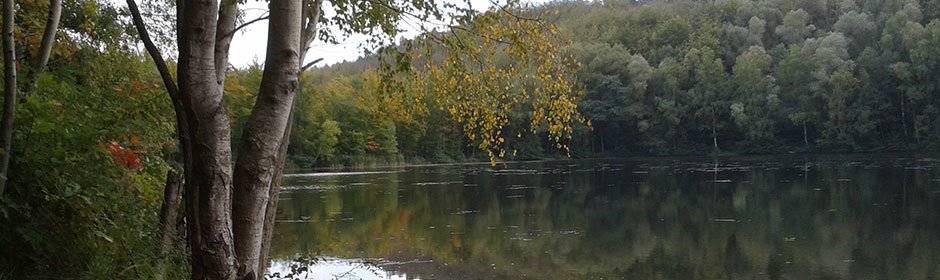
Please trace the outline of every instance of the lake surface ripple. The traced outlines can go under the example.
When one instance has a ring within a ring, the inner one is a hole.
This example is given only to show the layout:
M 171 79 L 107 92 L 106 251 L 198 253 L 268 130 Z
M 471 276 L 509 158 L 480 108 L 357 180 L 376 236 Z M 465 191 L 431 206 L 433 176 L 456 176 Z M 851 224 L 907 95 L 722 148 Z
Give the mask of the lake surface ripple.
M 616 160 L 583 160 L 498 164 L 427 166 L 349 173 L 342 172 L 285 177 L 271 253 L 271 272 L 286 274 L 292 269 L 300 269 L 299 279 L 795 279 L 935 279 L 940 276 L 940 160 L 924 156 L 895 155 L 825 156 L 794 155 L 738 158 L 663 158 Z

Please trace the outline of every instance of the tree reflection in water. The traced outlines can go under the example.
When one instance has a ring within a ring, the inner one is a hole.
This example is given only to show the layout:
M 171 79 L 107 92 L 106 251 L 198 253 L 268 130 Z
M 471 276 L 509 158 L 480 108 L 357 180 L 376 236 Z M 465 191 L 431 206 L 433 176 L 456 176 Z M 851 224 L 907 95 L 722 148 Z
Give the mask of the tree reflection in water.
M 716 279 L 720 278 L 785 279 L 800 277 L 847 279 L 926 279 L 940 274 L 940 161 L 913 157 L 839 157 L 794 158 L 677 158 L 638 160 L 568 161 L 511 164 L 503 166 L 469 165 L 404 168 L 396 172 L 288 178 L 284 185 L 293 186 L 282 197 L 271 255 L 274 263 L 282 265 L 300 253 L 355 259 L 378 258 L 375 266 L 401 277 L 428 279 Z

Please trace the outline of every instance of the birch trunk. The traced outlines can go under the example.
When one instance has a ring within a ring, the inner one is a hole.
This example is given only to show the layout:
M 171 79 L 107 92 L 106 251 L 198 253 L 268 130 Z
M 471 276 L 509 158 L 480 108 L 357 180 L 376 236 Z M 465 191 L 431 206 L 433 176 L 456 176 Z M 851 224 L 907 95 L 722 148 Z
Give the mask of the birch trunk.
M 15 13 L 12 2 L 4 1 L 3 15 L 4 25 L 3 29 L 4 55 L 4 61 L 13 64 L 5 65 L 4 111 L 0 125 L 0 140 L 3 151 L 0 161 L 0 195 L 3 194 L 8 176 L 9 163 L 12 152 L 12 137 L 13 123 L 15 116 L 16 90 L 17 83 L 16 78 L 17 74 L 15 52 L 15 43 L 12 35 L 14 26 L 13 22 Z M 49 13 L 40 46 L 38 56 L 32 70 L 27 76 L 27 85 L 24 94 L 28 95 L 37 85 L 39 77 L 45 69 L 51 53 L 61 16 L 62 6 L 62 0 L 50 0 Z M 12 56 L 7 58 L 7 44 L 9 40 L 9 52 Z M 10 20 L 9 27 L 6 20 Z M 8 77 L 8 73 L 13 77 Z
M 804 122 L 802 126 L 803 130 L 803 134 L 804 146 L 808 147 L 808 141 L 807 130 L 807 126 L 805 122 Z
M 717 139 L 717 134 L 715 126 L 713 124 L 712 128 L 713 144 L 713 146 L 715 151 L 718 151 L 719 149 Z
M 180 190 L 182 183 L 178 174 L 173 171 L 168 171 L 164 192 L 164 196 L 159 218 L 160 224 L 160 234 L 161 242 L 159 256 L 161 259 L 166 257 L 169 249 L 173 247 L 176 234 L 177 222 L 179 219 L 179 206 Z M 161 261 L 157 264 L 155 278 L 159 280 L 165 279 L 166 267 L 165 263 Z
M 301 0 L 272 0 L 269 5 L 270 13 L 267 48 L 264 68 L 259 95 L 250 115 L 240 144 L 235 166 L 233 212 L 234 221 L 233 228 L 236 254 L 238 258 L 238 271 L 239 279 L 261 279 L 260 271 L 265 219 L 272 184 L 279 173 L 280 147 L 285 140 L 291 110 L 298 85 L 300 66 L 301 42 L 302 4 Z
M 218 79 L 215 57 L 216 37 L 218 13 L 218 2 L 211 0 L 186 0 L 178 29 L 179 35 L 179 63 L 178 67 L 179 91 L 189 128 L 190 152 L 185 168 L 185 185 L 188 237 L 191 250 L 192 279 L 235 279 L 235 255 L 232 236 L 231 199 L 232 173 L 229 120 L 224 108 L 222 86 Z
M 275 225 L 276 213 L 284 165 L 286 160 L 290 137 L 294 121 L 295 105 L 291 109 L 288 118 L 288 123 L 278 149 L 278 157 L 275 168 L 276 172 L 269 188 L 269 197 L 268 202 L 265 208 L 260 259 L 258 269 L 260 275 L 264 274 L 267 267 L 267 259 L 273 233 L 273 229 Z M 315 0 L 304 6 L 303 13 L 306 22 L 301 35 L 301 49 L 300 62 L 304 62 L 309 46 L 315 38 L 321 11 L 322 0 Z M 298 82 L 299 82 L 305 68 L 301 68 L 298 74 Z M 297 90 L 298 94 L 303 93 L 299 85 Z M 318 59 L 307 65 L 311 65 L 323 59 Z
M 261 279 L 265 267 L 263 263 L 270 240 L 276 202 L 280 176 L 286 154 L 292 108 L 298 85 L 301 58 L 307 45 L 313 40 L 319 13 L 320 0 L 312 1 L 317 13 L 302 30 L 303 0 L 273 0 L 270 5 L 268 49 L 259 97 L 251 114 L 240 148 L 233 175 L 230 128 L 222 97 L 230 43 L 234 33 L 238 2 L 226 0 L 220 5 L 214 0 L 190 0 L 178 2 L 178 36 L 179 50 L 178 85 L 174 84 L 163 60 L 147 33 L 133 0 L 128 0 L 134 22 L 149 53 L 156 63 L 172 100 L 176 111 L 185 171 L 185 214 L 187 218 L 187 234 L 192 254 L 193 279 Z
M 13 0 L 3 0 L 3 12 L 2 16 L 3 24 L 3 34 L 4 78 L 4 101 L 2 119 L 0 119 L 0 146 L 2 149 L 0 159 L 0 194 L 3 193 L 8 177 L 8 168 L 11 155 L 13 123 L 14 122 L 17 91 L 17 74 L 14 35 L 14 17 L 15 13 Z
M 232 211 L 234 218 L 235 251 L 239 262 L 238 276 L 243 279 L 259 279 L 264 231 L 265 213 L 271 193 L 271 186 L 280 172 L 278 163 L 281 159 L 280 146 L 285 140 L 287 127 L 296 94 L 300 69 L 301 13 L 301 0 L 274 0 L 269 3 L 271 16 L 268 29 L 268 46 L 258 99 L 251 111 L 239 149 L 238 157 L 235 164 L 235 198 L 232 202 Z
M 31 91 L 35 90 L 39 77 L 45 70 L 47 64 L 50 57 L 52 48 L 54 44 L 56 34 L 61 17 L 62 5 L 62 0 L 50 0 L 49 12 L 38 55 L 36 62 L 32 70 L 27 76 L 28 86 L 24 94 L 28 96 Z

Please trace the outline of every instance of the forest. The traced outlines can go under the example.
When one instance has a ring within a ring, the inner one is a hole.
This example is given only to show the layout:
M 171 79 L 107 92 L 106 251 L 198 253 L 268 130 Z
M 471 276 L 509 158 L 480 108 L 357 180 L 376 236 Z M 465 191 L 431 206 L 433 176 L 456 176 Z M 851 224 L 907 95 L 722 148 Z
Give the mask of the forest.
M 555 1 L 538 8 L 559 11 L 553 22 L 571 43 L 566 50 L 577 59 L 576 84 L 585 94 L 577 100 L 578 109 L 591 125 L 579 124 L 569 144 L 572 158 L 643 155 L 760 154 L 812 152 L 856 152 L 934 150 L 940 147 L 940 96 L 936 77 L 940 72 L 940 4 L 936 1 L 868 0 L 820 1 Z M 439 106 L 427 104 L 423 117 L 403 120 L 376 108 L 377 59 L 373 57 L 308 71 L 303 89 L 318 93 L 302 95 L 305 114 L 297 120 L 289 158 L 298 167 L 409 162 L 414 163 L 486 160 L 468 139 L 451 137 L 461 130 Z M 555 147 L 542 131 L 527 128 L 524 110 L 518 110 L 509 121 L 509 159 L 561 158 L 568 155 Z M 256 76 L 260 73 L 248 68 L 237 75 Z
M 184 189 L 194 195 L 207 186 L 224 197 L 247 181 L 276 190 L 277 179 L 233 178 L 232 169 L 280 175 L 280 164 L 253 165 L 236 157 L 252 153 L 259 138 L 242 135 L 288 135 L 261 148 L 274 159 L 281 143 L 287 143 L 285 169 L 292 171 L 321 167 L 357 167 L 452 162 L 675 155 L 775 154 L 782 153 L 922 151 L 940 150 L 940 37 L 940 0 L 553 1 L 519 10 L 514 21 L 503 18 L 462 21 L 468 30 L 489 30 L 492 37 L 529 37 L 519 48 L 468 49 L 484 57 L 488 69 L 464 72 L 465 57 L 434 55 L 390 66 L 386 55 L 376 51 L 360 60 L 298 71 L 294 107 L 276 103 L 280 130 L 268 134 L 252 117 L 267 93 L 270 60 L 243 68 L 220 66 L 219 99 L 225 118 L 200 119 L 203 108 L 193 105 L 190 114 L 181 114 L 171 88 L 184 93 L 197 91 L 186 86 L 216 83 L 215 78 L 193 83 L 194 62 L 168 57 L 163 70 L 153 67 L 159 61 L 140 44 L 141 35 L 126 7 L 95 0 L 67 0 L 58 2 L 62 9 L 57 36 L 44 64 L 40 47 L 53 1 L 17 1 L 11 29 L 17 64 L 7 63 L 20 74 L 16 111 L 10 130 L 9 169 L 2 172 L 6 188 L 0 188 L 0 279 L 69 277 L 79 279 L 181 279 L 212 272 L 192 271 L 191 262 L 218 251 L 192 249 L 193 230 L 193 223 L 168 229 L 161 224 L 161 205 L 165 205 L 164 188 L 186 176 Z M 457 44 L 455 37 L 432 40 L 433 34 L 399 41 L 389 29 L 404 11 L 381 8 L 384 13 L 362 11 L 305 21 L 343 27 L 337 34 L 302 38 L 307 44 L 315 39 L 332 42 L 349 33 L 379 33 L 400 46 L 430 44 L 429 49 L 445 49 Z M 160 11 L 173 10 L 171 2 L 153 1 L 141 7 L 158 46 L 169 56 L 197 49 L 195 41 L 174 47 L 175 28 L 197 30 Z M 181 123 L 219 122 L 232 132 L 182 131 Z M 438 10 L 406 1 L 378 1 L 393 3 L 414 13 L 434 15 Z M 210 196 L 182 196 L 187 205 L 211 204 Z M 524 25 L 529 14 L 547 21 L 551 25 Z M 419 73 L 396 73 L 395 68 L 414 64 Z M 218 136 L 212 143 L 189 143 L 204 135 Z M 212 212 L 202 221 L 232 220 Z M 216 151 L 187 150 L 188 143 Z M 228 156 L 225 160 L 203 157 L 199 153 Z M 479 38 L 478 46 L 500 41 Z M 463 74 L 464 81 L 451 78 L 453 73 Z M 282 64 L 298 67 L 296 59 Z

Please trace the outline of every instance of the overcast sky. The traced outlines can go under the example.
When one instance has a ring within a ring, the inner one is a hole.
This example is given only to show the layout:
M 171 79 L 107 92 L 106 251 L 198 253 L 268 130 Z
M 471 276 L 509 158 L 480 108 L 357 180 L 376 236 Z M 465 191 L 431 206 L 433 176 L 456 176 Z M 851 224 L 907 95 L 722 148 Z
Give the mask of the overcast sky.
M 266 47 L 267 21 L 260 21 L 245 28 L 234 37 L 230 52 L 230 63 L 236 67 L 244 67 L 251 64 L 255 61 L 263 61 Z M 327 65 L 345 61 L 351 61 L 361 56 L 364 51 L 358 46 L 368 38 L 364 36 L 354 36 L 339 44 L 326 44 L 321 41 L 314 41 L 306 59 L 310 61 L 319 58 L 325 59 L 317 65 Z M 250 1 L 242 6 L 246 13 L 246 20 L 257 18 L 265 14 L 267 10 L 267 3 L 262 1 Z M 491 6 L 490 0 L 471 0 L 473 8 L 479 10 L 483 10 Z M 417 33 L 414 28 L 405 25 L 400 27 L 411 30 L 402 35 L 406 37 L 414 37 Z M 548 2 L 548 0 L 523 0 L 524 3 L 541 3 Z M 450 3 L 459 1 L 446 1 Z M 506 1 L 498 1 L 502 4 Z

